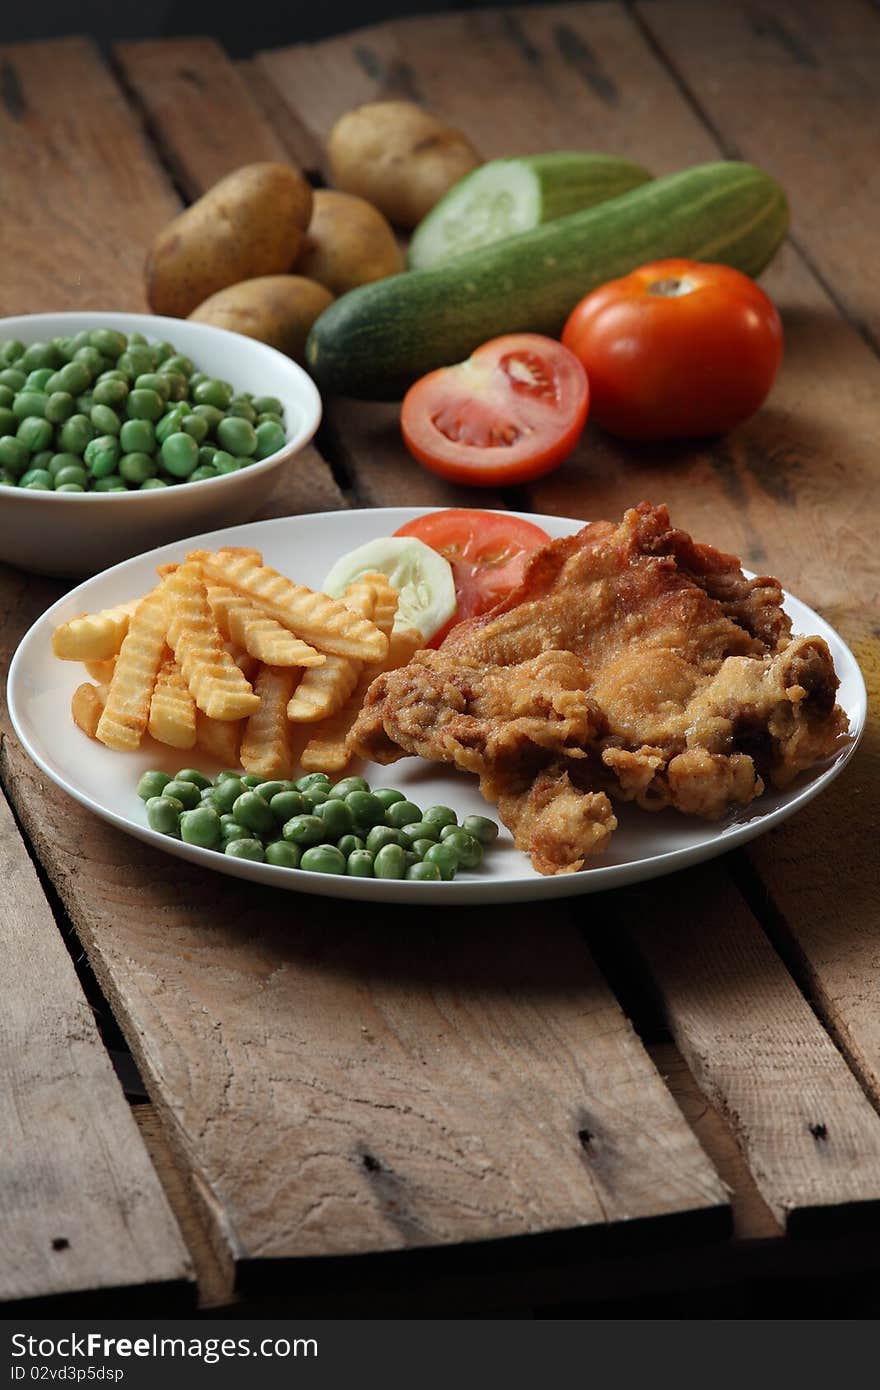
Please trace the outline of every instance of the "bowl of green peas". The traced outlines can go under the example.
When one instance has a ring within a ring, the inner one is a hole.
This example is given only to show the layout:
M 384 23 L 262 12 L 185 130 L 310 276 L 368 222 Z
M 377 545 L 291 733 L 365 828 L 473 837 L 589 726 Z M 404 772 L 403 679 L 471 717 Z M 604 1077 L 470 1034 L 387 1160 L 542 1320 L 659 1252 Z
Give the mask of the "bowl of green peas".
M 22 316 L 0 320 L 0 559 L 30 572 L 69 577 L 91 575 L 143 550 L 205 530 L 251 519 L 314 433 L 321 418 L 321 399 L 310 377 L 295 362 L 265 344 L 210 325 L 148 315 L 96 311 Z

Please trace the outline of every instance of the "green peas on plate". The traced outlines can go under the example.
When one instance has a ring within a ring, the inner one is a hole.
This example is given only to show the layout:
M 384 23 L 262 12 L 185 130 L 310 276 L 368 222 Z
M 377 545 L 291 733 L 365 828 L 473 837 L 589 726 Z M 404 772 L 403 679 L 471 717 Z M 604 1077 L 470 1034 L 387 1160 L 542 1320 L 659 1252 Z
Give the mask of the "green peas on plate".
M 462 823 L 462 830 L 470 835 L 484 845 L 488 845 L 492 843 L 498 838 L 499 830 L 498 824 L 489 818 L 476 815 L 469 815 Z
M 398 845 L 392 844 L 385 844 L 375 855 L 373 866 L 373 874 L 375 878 L 390 879 L 404 879 L 407 867 L 404 850 Z
M 333 844 L 321 843 L 308 848 L 303 852 L 300 862 L 300 868 L 304 870 L 321 873 L 346 874 L 346 858 Z
M 355 877 L 373 877 L 374 855 L 368 850 L 359 848 L 351 851 L 347 857 L 346 870 L 347 875 Z
M 262 843 L 257 838 L 238 838 L 227 841 L 224 852 L 228 856 L 259 862 L 265 862 L 265 853 Z
M 208 805 L 203 804 L 196 808 L 181 813 L 179 825 L 181 839 L 186 843 L 207 849 L 216 849 L 221 841 L 220 815 Z
M 369 831 L 366 838 L 366 848 L 375 854 L 388 845 L 396 845 L 401 848 L 401 839 L 399 830 L 393 827 L 382 825 L 373 827 Z
M 421 861 L 411 865 L 407 868 L 405 876 L 408 881 L 440 881 L 442 877 L 440 867 L 435 863 Z
M 457 825 L 458 819 L 456 812 L 450 808 L 443 806 L 438 805 L 427 808 L 422 817 L 422 822 L 436 827 L 438 838 L 443 827 Z
M 441 843 L 452 850 L 457 855 L 460 866 L 469 869 L 477 868 L 483 860 L 483 848 L 481 842 L 463 830 L 450 827 L 445 827 L 446 833 L 441 833 Z
M 434 843 L 425 854 L 422 862 L 435 864 L 440 870 L 441 878 L 445 881 L 450 881 L 455 877 L 459 864 L 458 857 L 453 848 L 441 843 Z
M 265 849 L 265 862 L 280 867 L 291 869 L 300 868 L 301 852 L 297 845 L 283 840 L 269 842 Z
M 184 804 L 177 798 L 164 793 L 160 795 L 151 797 L 146 802 L 146 810 L 148 825 L 154 830 L 164 834 L 178 835 L 180 818 L 184 810 Z
M 358 835 L 351 833 L 347 833 L 340 838 L 337 842 L 337 846 L 341 852 L 348 858 L 351 854 L 357 851 L 366 850 L 365 841 Z
M 268 804 L 254 789 L 248 789 L 240 794 L 233 804 L 232 813 L 243 826 L 258 834 L 275 833 L 276 821 Z
M 387 808 L 385 818 L 387 825 L 399 828 L 409 823 L 420 822 L 422 818 L 422 813 L 419 807 L 407 800 L 402 800 L 394 803 Z
M 317 845 L 323 840 L 326 832 L 324 824 L 317 816 L 306 814 L 300 814 L 285 823 L 282 829 L 282 836 L 284 840 L 306 847 Z
M 324 826 L 327 838 L 334 841 L 339 839 L 343 835 L 353 832 L 354 818 L 350 808 L 340 799 L 331 796 L 315 807 L 315 813 Z M 308 800 L 309 795 L 307 792 L 304 799 Z

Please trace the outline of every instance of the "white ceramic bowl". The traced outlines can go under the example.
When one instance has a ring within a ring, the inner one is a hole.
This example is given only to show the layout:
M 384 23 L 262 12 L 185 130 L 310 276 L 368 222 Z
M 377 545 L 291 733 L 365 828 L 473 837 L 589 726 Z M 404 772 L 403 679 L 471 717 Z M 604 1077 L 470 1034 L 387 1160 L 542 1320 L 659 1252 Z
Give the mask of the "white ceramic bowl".
M 55 493 L 0 486 L 0 559 L 30 572 L 61 576 L 87 576 L 149 548 L 206 530 L 248 521 L 268 497 L 285 467 L 296 467 L 295 456 L 313 437 L 321 418 L 321 397 L 308 374 L 285 355 L 255 340 L 204 324 L 145 314 L 93 311 L 12 317 L 0 320 L 0 340 L 16 338 L 27 344 L 102 326 L 142 334 L 150 341 L 168 340 L 194 361 L 196 369 L 231 382 L 236 390 L 276 396 L 284 405 L 287 442 L 280 451 L 239 471 L 215 478 L 161 489 L 123 493 Z

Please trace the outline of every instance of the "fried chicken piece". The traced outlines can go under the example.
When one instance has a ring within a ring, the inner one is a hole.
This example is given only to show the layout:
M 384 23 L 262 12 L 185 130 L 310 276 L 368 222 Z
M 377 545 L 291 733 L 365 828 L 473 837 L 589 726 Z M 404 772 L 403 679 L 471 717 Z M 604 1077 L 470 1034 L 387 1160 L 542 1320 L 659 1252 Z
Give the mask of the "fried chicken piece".
M 351 736 L 354 751 L 381 763 L 411 752 L 477 773 L 485 797 L 496 802 L 517 843 L 543 873 L 572 871 L 606 844 L 616 824 L 608 794 L 654 809 L 670 805 L 685 813 L 715 818 L 761 794 L 766 779 L 782 787 L 803 769 L 834 751 L 847 729 L 846 718 L 834 703 L 837 680 L 827 645 L 818 637 L 791 638 L 778 581 L 765 577 L 746 580 L 737 561 L 670 526 L 667 509 L 644 503 L 626 514 L 619 526 L 599 521 L 533 555 L 520 586 L 489 615 L 456 626 L 438 651 L 420 651 L 407 666 L 374 682 Z

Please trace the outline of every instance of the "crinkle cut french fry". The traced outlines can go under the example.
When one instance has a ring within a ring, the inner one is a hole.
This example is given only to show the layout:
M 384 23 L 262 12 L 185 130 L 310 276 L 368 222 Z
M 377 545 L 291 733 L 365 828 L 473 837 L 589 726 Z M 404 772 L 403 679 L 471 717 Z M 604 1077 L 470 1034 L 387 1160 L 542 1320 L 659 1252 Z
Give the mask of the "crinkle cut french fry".
M 233 588 L 251 598 L 268 615 L 323 652 L 366 660 L 382 659 L 387 649 L 387 639 L 370 621 L 353 614 L 342 602 L 294 583 L 270 567 L 259 565 L 254 557 L 237 555 L 222 550 L 217 552 L 193 552 L 190 558 L 199 562 L 210 580 Z
M 343 705 L 355 688 L 363 663 L 351 658 L 329 655 L 323 665 L 306 671 L 293 693 L 287 707 L 287 719 L 299 723 L 311 723 L 327 718 Z M 358 580 L 349 585 L 343 597 L 343 601 L 352 611 L 371 619 L 376 600 L 376 588 L 371 584 Z
M 86 682 L 77 687 L 71 699 L 71 712 L 74 723 L 91 739 L 95 739 L 98 725 L 105 706 L 106 688 L 99 687 Z
M 192 749 L 196 742 L 195 703 L 172 654 L 168 652 L 158 671 L 149 710 L 148 731 L 155 740 L 169 746 L 181 749 Z
M 91 661 L 104 661 L 116 656 L 119 651 L 129 627 L 130 621 L 141 600 L 135 599 L 91 614 L 86 613 L 72 619 L 55 630 L 52 639 L 52 648 L 55 656 L 64 660 Z
M 150 704 L 156 677 L 164 653 L 168 618 L 164 581 L 139 603 L 121 647 L 108 690 L 106 705 L 96 730 L 96 737 L 107 746 L 121 751 L 137 749 L 147 726 Z
M 209 607 L 205 584 L 198 563 L 186 562 L 164 581 L 167 588 L 169 613 L 168 640 L 187 685 L 199 708 L 211 718 L 233 720 L 248 716 L 259 706 L 259 698 L 225 649 L 223 639 Z
M 328 773 L 340 771 L 346 766 L 353 754 L 348 742 L 348 735 L 360 711 L 370 685 L 378 675 L 403 665 L 425 644 L 422 634 L 414 629 L 405 629 L 391 634 L 388 653 L 382 661 L 365 665 L 358 679 L 355 689 L 344 705 L 334 714 L 313 728 L 312 736 L 302 753 L 300 761 L 304 771 L 324 771 Z
M 255 690 L 260 699 L 259 709 L 247 719 L 240 749 L 240 761 L 246 772 L 268 778 L 288 778 L 293 768 L 291 734 L 291 726 L 287 718 L 287 706 L 300 671 L 287 667 L 275 667 L 263 665 L 255 678 Z
M 207 587 L 208 599 L 213 614 L 221 631 L 233 642 L 254 658 L 269 665 L 299 667 L 322 666 L 325 656 L 265 613 L 249 598 L 226 586 L 209 583 Z
M 247 652 L 243 650 L 231 641 L 226 641 L 223 646 L 232 660 L 239 668 L 247 680 L 251 682 L 258 668 L 259 662 Z
M 196 707 L 196 742 L 199 749 L 225 767 L 235 767 L 239 761 L 239 749 L 245 720 L 225 721 L 211 719 Z

